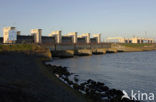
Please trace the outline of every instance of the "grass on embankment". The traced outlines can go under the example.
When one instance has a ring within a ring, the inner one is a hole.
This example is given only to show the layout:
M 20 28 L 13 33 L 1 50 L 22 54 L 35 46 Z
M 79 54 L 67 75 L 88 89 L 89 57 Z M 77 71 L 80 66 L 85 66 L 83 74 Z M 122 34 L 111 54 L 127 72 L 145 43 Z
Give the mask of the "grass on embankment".
M 139 44 L 130 43 L 126 44 L 120 44 L 127 47 L 134 47 L 132 48 L 141 47 L 149 47 L 153 45 L 154 44 L 149 44 L 145 43 L 147 44 L 143 43 L 145 44 Z
M 41 86 L 38 90 L 36 93 L 39 92 L 39 93 L 43 93 L 49 98 L 45 100 L 48 100 L 53 99 L 50 101 L 57 100 L 63 100 L 66 102 L 72 102 L 70 98 L 76 99 L 75 100 L 75 102 L 93 102 L 83 96 L 83 95 L 78 92 L 74 90 L 70 87 L 68 86 L 60 80 L 54 75 L 47 70 L 47 66 L 42 62 L 46 62 L 44 61 L 49 60 L 49 57 L 45 57 L 48 55 L 46 54 L 50 54 L 50 51 L 48 49 L 44 48 L 39 45 L 35 44 L 14 44 L 10 45 L 0 45 L 0 55 L 3 55 L 8 58 L 4 59 L 1 57 L 2 64 L 0 61 L 0 63 L 1 69 L 5 69 L 7 73 L 9 70 L 6 65 L 8 65 L 12 67 L 10 68 L 16 70 L 16 72 L 19 72 L 15 75 L 17 76 L 19 75 L 19 79 L 13 79 L 15 78 L 13 77 L 10 78 L 13 80 L 15 80 L 15 82 L 10 81 L 6 80 L 9 84 L 9 86 L 15 86 L 20 89 L 22 88 L 23 89 L 29 87 L 34 90 L 36 90 L 35 86 Z M 26 79 L 28 79 L 29 78 L 20 79 L 21 78 L 23 78 L 25 74 L 19 74 L 25 72 L 26 72 L 29 71 L 28 76 L 32 76 L 32 81 Z M 23 96 L 27 98 L 27 100 L 25 99 L 20 97 L 22 101 L 23 100 L 26 100 L 22 102 L 29 102 L 27 101 L 29 99 L 34 102 L 39 102 L 29 98 L 31 98 L 32 97 L 27 97 L 27 93 L 26 95 L 24 90 L 24 94 Z M 52 96 L 54 97 L 54 99 L 49 97 L 52 97 L 48 94 L 51 93 L 53 94 L 51 95 L 58 93 L 56 96 Z M 45 83 L 43 83 L 39 81 L 43 79 L 41 78 L 45 78 L 43 82 Z M 16 98 L 19 99 L 19 98 L 17 97 L 21 95 L 17 93 L 16 96 L 17 94 Z M 13 98 L 9 98 L 9 100 L 15 101 L 12 100 L 16 100 Z M 40 57 L 41 53 L 46 55 L 46 56 L 41 56 Z M 8 96 L 8 94 L 4 94 L 3 97 Z M 49 86 L 48 87 L 41 87 L 45 85 Z M 47 91 L 47 94 L 44 93 L 44 90 Z M 39 55 L 39 57 L 33 56 L 34 55 Z M 36 83 L 37 81 L 37 84 L 33 82 L 34 79 Z M 13 90 L 8 90 L 10 91 L 14 94 L 15 93 L 11 91 Z M 35 77 L 39 78 L 37 80 L 33 78 L 37 78 Z M 40 96 L 35 96 L 38 98 L 39 97 L 40 99 Z M 43 96 L 41 95 L 42 97 L 46 97 L 43 95 Z M 10 94 L 11 97 L 13 95 L 11 94 Z M 25 56 L 25 54 L 27 55 L 29 56 Z M 8 87 L 6 86 L 4 85 L 4 87 Z M 10 61 L 6 60 L 9 59 Z M 38 91 L 40 90 L 42 90 L 43 91 Z M 65 95 L 68 94 L 68 96 Z M 20 64 L 15 64 L 18 63 Z M 39 73 L 41 72 L 42 74 Z M 29 74 L 32 73 L 34 74 Z M 35 76 L 38 75 L 40 76 Z M 2 76 L 1 79 L 3 78 Z M 81 100 L 83 101 L 78 101 Z M 29 58 L 30 56 L 30 60 Z M 21 70 L 22 68 L 22 72 Z
M 51 53 L 49 49 L 39 46 L 41 45 L 33 44 L 9 44 L 7 45 L 0 45 L 0 53 L 7 52 L 17 52 L 24 53 L 29 55 L 34 54 L 32 55 L 37 55 L 46 57 L 51 58 Z
M 0 45 L 0 51 L 5 51 L 9 52 L 16 51 L 22 52 L 23 51 L 34 51 L 40 49 L 41 49 L 41 47 L 34 44 L 11 44 L 9 45 Z
M 143 51 L 149 51 L 156 50 L 156 44 L 152 44 L 144 43 L 140 44 L 130 43 L 121 43 L 119 44 L 115 44 L 112 46 L 118 50 L 118 51 L 129 52 L 137 52 L 140 51 L 138 52 Z

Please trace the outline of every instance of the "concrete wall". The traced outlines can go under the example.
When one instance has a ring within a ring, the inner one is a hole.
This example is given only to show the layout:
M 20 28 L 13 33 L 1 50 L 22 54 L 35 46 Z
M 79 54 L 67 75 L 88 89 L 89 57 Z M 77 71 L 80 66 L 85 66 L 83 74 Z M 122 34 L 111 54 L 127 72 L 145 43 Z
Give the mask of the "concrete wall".
M 86 49 L 91 49 L 106 48 L 111 48 L 111 43 L 103 43 L 99 44 L 58 44 L 44 45 L 42 46 L 46 46 L 52 50 L 50 51 L 59 50 L 57 51 L 66 50 L 71 50 Z
M 90 42 L 93 43 L 97 43 L 97 38 L 90 38 Z
M 86 43 L 86 38 L 85 37 L 83 38 L 77 38 L 77 43 Z
M 96 38 L 97 43 L 101 43 L 101 34 L 95 34 L 94 33 L 93 38 Z
M 69 36 L 62 36 L 62 43 L 69 43 L 69 44 L 73 43 L 73 38 Z
M 86 43 L 90 43 L 90 33 L 85 33 L 83 34 L 78 36 L 78 38 L 85 38 L 86 42 Z
M 42 37 L 42 44 L 54 44 L 55 42 L 55 37 L 43 36 Z
M 67 36 L 72 37 L 72 43 L 76 44 L 77 42 L 77 32 L 71 32 L 63 36 Z
M 16 43 L 34 43 L 34 36 L 30 36 L 22 35 L 17 35 L 17 39 Z

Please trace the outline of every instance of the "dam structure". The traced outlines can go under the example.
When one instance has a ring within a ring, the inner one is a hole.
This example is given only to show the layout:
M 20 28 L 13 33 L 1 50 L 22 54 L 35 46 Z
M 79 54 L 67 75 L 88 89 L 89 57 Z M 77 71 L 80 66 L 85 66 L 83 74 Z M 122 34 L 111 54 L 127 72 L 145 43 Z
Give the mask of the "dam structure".
M 16 30 L 16 27 L 5 27 L 3 30 L 3 38 L 0 38 L 0 44 L 38 44 L 44 47 L 49 48 L 52 53 L 53 56 L 56 57 L 72 57 L 75 55 L 83 56 L 83 55 L 102 54 L 108 53 L 113 53 L 118 52 L 117 47 L 113 47 L 113 43 L 106 42 L 102 42 L 101 39 L 101 35 L 100 33 L 94 34 L 91 38 L 91 33 L 88 33 L 78 34 L 78 32 L 70 32 L 68 33 L 63 35 L 61 30 L 53 31 L 47 36 L 43 36 L 42 31 L 44 30 L 40 29 L 32 29 L 28 35 L 22 35 L 21 32 L 22 31 Z M 154 43 L 154 41 L 153 39 L 143 38 L 139 38 L 137 37 L 128 39 L 124 38 L 120 38 L 119 37 L 115 38 L 109 38 L 106 40 L 118 39 L 119 41 L 119 43 L 139 43 L 137 44 L 146 43 Z

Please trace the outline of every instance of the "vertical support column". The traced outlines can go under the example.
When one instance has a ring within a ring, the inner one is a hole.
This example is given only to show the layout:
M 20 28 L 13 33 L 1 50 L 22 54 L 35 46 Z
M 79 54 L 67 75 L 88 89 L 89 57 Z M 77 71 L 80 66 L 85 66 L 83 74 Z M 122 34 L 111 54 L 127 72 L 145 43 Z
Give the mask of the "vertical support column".
M 90 44 L 90 33 L 85 34 L 87 35 L 86 39 L 88 44 L 89 42 Z
M 54 36 L 56 41 L 58 44 L 62 42 L 62 34 L 61 36 L 62 31 L 54 31 L 50 34 L 48 35 L 53 37 Z
M 97 39 L 97 43 L 101 43 L 101 34 L 94 34 L 93 37 L 95 37 Z
M 16 27 L 4 27 L 3 30 L 3 43 L 12 43 L 16 41 L 17 40 L 17 36 Z
M 35 44 L 36 43 L 41 43 L 42 42 L 41 39 L 42 33 L 42 29 L 32 29 L 31 31 L 31 35 L 35 36 L 34 37 Z

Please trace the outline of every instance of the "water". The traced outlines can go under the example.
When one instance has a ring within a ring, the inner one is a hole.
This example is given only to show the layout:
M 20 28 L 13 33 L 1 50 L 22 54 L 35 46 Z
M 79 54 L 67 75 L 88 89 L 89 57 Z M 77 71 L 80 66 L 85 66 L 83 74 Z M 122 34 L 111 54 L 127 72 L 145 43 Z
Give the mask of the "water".
M 129 94 L 131 90 L 132 90 L 149 93 L 154 93 L 156 97 L 156 51 L 152 51 L 148 52 L 140 52 L 122 53 L 110 54 L 100 55 L 96 55 L 84 57 L 78 57 L 67 59 L 62 59 L 54 60 L 49 63 L 53 64 L 65 66 L 69 67 L 69 71 L 71 72 L 79 75 L 79 79 L 82 81 L 89 79 L 93 79 L 94 80 L 103 82 L 108 86 L 111 88 L 117 88 L 115 89 L 126 90 Z

